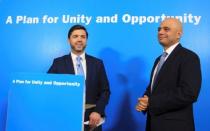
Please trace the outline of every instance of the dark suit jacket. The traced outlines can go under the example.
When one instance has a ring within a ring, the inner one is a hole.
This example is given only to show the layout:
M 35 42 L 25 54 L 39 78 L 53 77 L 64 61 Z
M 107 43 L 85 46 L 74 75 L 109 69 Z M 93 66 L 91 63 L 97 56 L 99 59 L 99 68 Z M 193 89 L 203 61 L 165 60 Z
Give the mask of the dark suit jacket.
M 90 113 L 94 111 L 97 112 L 103 116 L 105 115 L 104 110 L 105 110 L 105 106 L 108 104 L 110 93 L 109 84 L 105 70 L 102 60 L 96 58 L 92 56 L 86 54 L 85 56 L 86 60 L 87 73 L 86 76 L 86 103 L 89 104 L 96 104 L 96 108 L 90 110 L 86 110 L 85 116 L 85 120 L 88 120 L 89 118 Z M 67 55 L 54 59 L 53 63 L 48 72 L 48 73 L 65 74 L 75 74 L 72 58 L 70 54 L 68 55 Z
M 153 67 L 151 75 L 150 83 L 147 88 L 145 94 L 149 96 L 149 106 L 147 112 L 147 125 L 146 130 L 149 131 L 195 131 L 194 125 L 193 112 L 193 104 L 197 99 L 200 90 L 201 84 L 201 74 L 199 57 L 193 52 L 183 47 L 179 44 L 172 52 L 167 59 L 160 70 L 153 87 L 153 91 L 151 93 L 150 88 L 153 72 L 160 58 L 160 57 L 157 58 Z

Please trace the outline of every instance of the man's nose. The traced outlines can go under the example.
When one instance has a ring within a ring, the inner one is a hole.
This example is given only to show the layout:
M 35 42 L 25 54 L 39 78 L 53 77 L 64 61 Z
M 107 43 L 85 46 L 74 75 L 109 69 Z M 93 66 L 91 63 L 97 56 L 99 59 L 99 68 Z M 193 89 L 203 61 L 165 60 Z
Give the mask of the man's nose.
M 82 37 L 80 35 L 77 40 L 80 41 L 82 40 Z
M 158 31 L 158 35 L 162 35 L 166 32 L 162 29 L 161 29 Z
M 164 30 L 161 28 L 159 28 L 158 31 L 158 33 L 162 33 Z

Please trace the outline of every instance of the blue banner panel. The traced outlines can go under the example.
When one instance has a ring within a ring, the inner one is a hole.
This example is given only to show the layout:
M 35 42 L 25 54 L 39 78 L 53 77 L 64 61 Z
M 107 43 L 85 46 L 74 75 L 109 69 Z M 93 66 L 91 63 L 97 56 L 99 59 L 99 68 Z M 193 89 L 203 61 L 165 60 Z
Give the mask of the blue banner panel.
M 21 73 L 17 73 L 12 76 L 11 84 L 11 88 L 9 90 L 7 121 L 6 130 L 9 131 L 68 131 L 83 131 L 84 101 L 85 96 L 84 85 L 84 79 L 82 76 L 53 74 L 33 74 Z

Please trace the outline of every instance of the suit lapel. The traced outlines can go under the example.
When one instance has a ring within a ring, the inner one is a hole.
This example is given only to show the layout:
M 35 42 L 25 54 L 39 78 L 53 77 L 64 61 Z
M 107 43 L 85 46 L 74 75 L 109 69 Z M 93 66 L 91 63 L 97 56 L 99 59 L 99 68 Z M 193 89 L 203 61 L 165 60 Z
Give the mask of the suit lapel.
M 90 81 L 88 79 L 92 77 L 90 76 L 91 74 L 90 75 L 91 69 L 92 65 L 91 67 L 91 61 L 90 57 L 86 54 L 85 53 L 86 61 L 86 81 Z
M 158 85 L 159 84 L 161 80 L 163 80 L 165 73 L 167 73 L 167 70 L 171 70 L 169 68 L 171 67 L 169 66 L 172 62 L 173 63 L 174 60 L 177 55 L 178 53 L 179 55 L 179 51 L 182 47 L 180 43 L 178 46 L 177 44 L 177 46 L 171 53 L 167 59 L 164 63 L 160 70 L 153 87 L 154 87 L 154 91 Z
M 67 68 L 66 69 L 68 74 L 75 74 L 74 66 L 73 65 L 73 61 L 71 55 L 72 54 L 70 54 L 66 56 L 65 61 Z
M 91 85 L 89 84 L 93 81 L 92 78 L 93 74 L 92 71 L 94 67 L 92 64 L 93 64 L 93 63 L 90 56 L 86 54 L 85 53 L 86 61 L 86 82 L 85 80 L 86 86 L 86 90 L 91 90 L 88 88 L 92 88 L 91 87 L 87 85 Z

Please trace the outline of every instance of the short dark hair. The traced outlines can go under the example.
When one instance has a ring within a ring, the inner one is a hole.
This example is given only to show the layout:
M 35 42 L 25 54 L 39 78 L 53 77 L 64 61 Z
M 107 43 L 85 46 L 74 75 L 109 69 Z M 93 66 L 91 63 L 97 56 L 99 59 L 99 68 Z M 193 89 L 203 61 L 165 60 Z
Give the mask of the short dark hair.
M 74 30 L 84 30 L 86 33 L 87 39 L 88 37 L 88 33 L 85 27 L 81 25 L 78 24 L 73 26 L 69 29 L 68 36 L 69 39 L 71 35 Z

